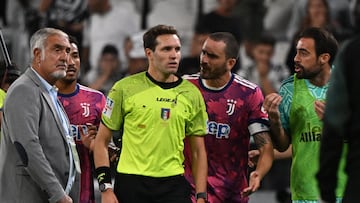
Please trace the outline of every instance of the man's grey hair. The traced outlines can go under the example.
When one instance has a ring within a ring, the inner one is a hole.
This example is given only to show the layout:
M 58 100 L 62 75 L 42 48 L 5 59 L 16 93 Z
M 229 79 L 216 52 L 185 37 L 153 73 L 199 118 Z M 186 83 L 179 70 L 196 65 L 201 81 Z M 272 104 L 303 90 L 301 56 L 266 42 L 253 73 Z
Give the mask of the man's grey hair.
M 45 51 L 46 41 L 49 36 L 54 35 L 62 35 L 67 37 L 68 39 L 68 35 L 64 32 L 58 29 L 52 28 L 43 28 L 41 29 L 40 29 L 33 34 L 30 40 L 30 53 L 31 58 L 29 59 L 33 60 L 34 58 L 34 50 L 37 48 L 41 50 L 42 54 L 42 59 L 44 59 L 45 55 Z

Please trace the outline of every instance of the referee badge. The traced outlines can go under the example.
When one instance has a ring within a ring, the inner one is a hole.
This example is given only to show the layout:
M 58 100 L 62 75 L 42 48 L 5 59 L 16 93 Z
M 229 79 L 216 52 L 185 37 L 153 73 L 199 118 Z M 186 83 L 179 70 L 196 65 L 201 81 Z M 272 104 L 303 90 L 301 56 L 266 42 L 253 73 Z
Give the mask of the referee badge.
M 114 101 L 108 97 L 106 101 L 106 104 L 103 110 L 102 114 L 107 117 L 110 118 L 112 113 L 112 111 L 114 107 Z
M 161 108 L 161 118 L 164 120 L 168 120 L 170 116 L 170 109 L 168 108 Z

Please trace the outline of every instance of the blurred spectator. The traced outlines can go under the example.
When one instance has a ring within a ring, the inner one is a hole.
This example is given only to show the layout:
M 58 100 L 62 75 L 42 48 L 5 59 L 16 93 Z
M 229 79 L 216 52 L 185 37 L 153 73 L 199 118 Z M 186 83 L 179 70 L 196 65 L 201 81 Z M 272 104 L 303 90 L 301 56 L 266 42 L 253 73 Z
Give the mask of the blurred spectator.
M 242 40 L 241 20 L 239 16 L 234 14 L 235 10 L 234 9 L 238 2 L 238 0 L 217 0 L 217 4 L 215 8 L 206 14 L 201 16 L 197 21 L 191 44 L 190 55 L 188 59 L 184 58 L 179 68 L 182 74 L 190 74 L 194 72 L 199 66 L 199 59 L 202 48 L 203 43 L 210 33 L 219 32 L 229 32 L 234 35 L 239 44 L 241 44 Z M 237 59 L 237 63 L 232 70 L 233 73 L 240 69 L 240 64 Z
M 289 24 L 290 19 L 292 15 L 292 9 L 294 5 L 295 1 L 296 0 L 265 0 L 264 4 L 266 8 L 266 12 L 264 17 L 263 20 L 264 31 L 265 31 L 272 34 L 277 40 L 286 41 L 288 40 L 286 34 L 287 28 Z
M 197 3 L 199 1 L 189 0 L 153 0 L 149 0 L 150 4 L 150 10 L 147 16 L 147 26 L 150 27 L 155 26 L 159 24 L 170 25 L 174 26 L 178 30 L 181 40 L 181 46 L 182 58 L 190 56 L 190 51 L 191 41 L 193 34 L 194 26 L 196 21 Z
M 203 43 L 209 34 L 215 32 L 229 32 L 233 34 L 239 43 L 242 41 L 242 33 L 240 24 L 241 20 L 235 16 L 233 14 L 235 6 L 238 0 L 217 0 L 217 6 L 211 11 L 200 17 L 197 22 L 195 28 L 195 33 L 194 33 L 190 55 L 194 57 L 199 57 Z
M 239 20 L 236 26 L 241 26 L 241 37 L 242 35 L 241 41 L 244 47 L 245 54 L 249 55 L 251 54 L 252 44 L 251 42 L 256 39 L 259 38 L 264 29 L 263 22 L 264 17 L 266 12 L 266 8 L 264 4 L 264 0 L 238 0 L 233 10 L 232 14 L 235 18 Z
M 106 95 L 115 82 L 122 78 L 123 74 L 121 70 L 120 65 L 119 56 L 118 58 L 119 53 L 116 47 L 108 44 L 103 48 L 100 57 L 98 64 L 98 67 L 94 73 L 94 75 L 88 75 L 90 78 L 90 76 L 95 79 L 93 80 L 86 80 L 88 78 L 85 78 L 85 84 L 87 82 L 89 87 L 98 90 L 102 92 Z M 90 82 L 90 81 L 94 81 L 95 82 Z
M 337 37 L 336 32 L 335 25 L 332 23 L 330 15 L 330 10 L 329 5 L 327 0 L 308 0 L 306 6 L 306 15 L 304 16 L 302 21 L 298 28 L 297 32 L 295 33 L 291 42 L 290 48 L 288 52 L 286 60 L 286 64 L 288 67 L 292 75 L 294 72 L 294 58 L 296 54 L 296 45 L 295 40 L 300 32 L 307 28 L 312 27 L 324 28 L 329 31 L 336 37 Z
M 88 0 L 88 6 L 90 13 L 90 18 L 89 18 L 84 31 L 84 47 L 86 47 L 83 59 L 90 62 L 90 69 L 88 74 L 93 75 L 97 72 L 97 64 L 99 60 L 101 51 L 107 43 L 115 46 L 118 51 L 118 58 L 121 63 L 122 70 L 124 71 L 127 66 L 127 61 L 124 49 L 124 43 L 127 36 L 130 36 L 140 30 L 140 17 L 135 9 L 134 2 L 129 1 L 95 0 Z M 93 83 L 95 78 L 88 77 L 88 82 Z
M 16 61 L 17 66 L 23 71 L 28 64 L 30 59 L 28 53 L 30 52 L 29 47 L 29 39 L 31 34 L 40 27 L 40 23 L 42 22 L 40 14 L 38 8 L 41 0 L 7 0 L 6 7 L 6 14 L 7 26 L 3 28 L 4 37 L 8 45 L 8 50 L 11 57 L 13 61 Z
M 16 26 L 14 21 L 16 21 L 21 24 L 20 28 L 25 28 L 27 32 L 28 35 L 30 36 L 42 26 L 44 25 L 44 19 L 39 10 L 39 6 L 42 0 L 20 0 L 10 1 L 8 0 L 8 3 L 9 7 L 7 7 L 7 19 L 9 20 L 8 24 L 10 25 Z M 12 13 L 15 9 L 16 13 Z
M 148 65 L 148 61 L 146 55 L 145 56 L 145 51 L 143 47 L 143 33 L 145 32 L 139 32 L 127 38 L 125 46 L 126 46 L 125 50 L 127 54 L 126 53 L 128 60 L 128 68 L 126 74 L 126 75 L 130 75 L 138 73 L 147 70 Z
M 271 93 L 278 92 L 282 81 L 289 76 L 289 72 L 287 68 L 283 65 L 279 64 L 273 64 L 272 59 L 274 54 L 275 46 L 276 41 L 274 37 L 268 34 L 263 34 L 257 39 L 252 42 L 253 46 L 251 55 L 254 63 L 249 66 L 244 67 L 239 71 L 239 75 L 252 82 L 257 84 L 261 89 L 264 95 L 265 96 Z
M 338 41 L 342 41 L 350 36 L 352 32 L 351 28 L 349 8 L 349 0 L 327 0 L 328 7 L 329 13 L 329 19 L 336 28 L 337 32 L 337 36 L 335 36 Z M 304 17 L 308 14 L 307 8 L 310 0 L 295 0 L 292 5 L 292 9 L 291 13 L 292 13 L 286 34 L 288 39 L 291 40 L 298 30 L 299 26 L 302 24 Z
M 79 47 L 82 47 L 82 40 L 84 24 L 85 19 L 88 17 L 87 8 L 87 0 L 41 0 L 40 4 L 39 9 L 42 14 L 46 16 L 45 21 L 43 26 L 47 27 L 51 27 L 63 30 L 65 32 L 70 35 L 74 36 L 79 42 Z

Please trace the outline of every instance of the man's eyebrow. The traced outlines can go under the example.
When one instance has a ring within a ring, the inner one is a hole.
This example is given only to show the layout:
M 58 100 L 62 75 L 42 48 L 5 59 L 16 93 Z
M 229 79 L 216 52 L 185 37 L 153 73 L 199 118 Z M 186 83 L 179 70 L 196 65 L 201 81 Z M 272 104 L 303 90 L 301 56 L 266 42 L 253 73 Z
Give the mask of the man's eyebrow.
M 65 49 L 68 54 L 70 51 L 70 47 L 64 45 L 58 44 L 54 44 L 53 47 L 56 48 Z
M 310 53 L 307 49 L 303 48 L 299 48 L 296 50 L 301 51 L 303 51 L 309 53 Z
M 208 51 L 204 49 L 202 49 L 202 52 L 207 54 L 209 56 L 214 57 L 218 57 L 218 55 Z
M 66 46 L 59 44 L 54 44 L 53 46 L 56 48 L 66 48 Z

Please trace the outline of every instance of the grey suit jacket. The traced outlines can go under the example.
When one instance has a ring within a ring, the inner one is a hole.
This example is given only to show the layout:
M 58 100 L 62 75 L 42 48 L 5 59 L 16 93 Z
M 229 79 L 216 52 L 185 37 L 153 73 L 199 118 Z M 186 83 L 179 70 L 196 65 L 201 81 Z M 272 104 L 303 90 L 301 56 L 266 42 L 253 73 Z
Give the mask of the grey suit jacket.
M 0 160 L 0 202 L 4 203 L 11 202 L 41 203 L 44 202 L 55 202 L 61 199 L 65 194 L 64 189 L 68 180 L 69 170 L 69 151 L 63 127 L 50 96 L 45 88 L 33 70 L 28 68 L 25 73 L 18 78 L 11 86 L 7 93 L 6 99 L 4 105 L 3 121 L 1 127 Z M 79 190 L 71 193 L 79 194 Z M 80 187 L 75 185 L 76 190 Z

